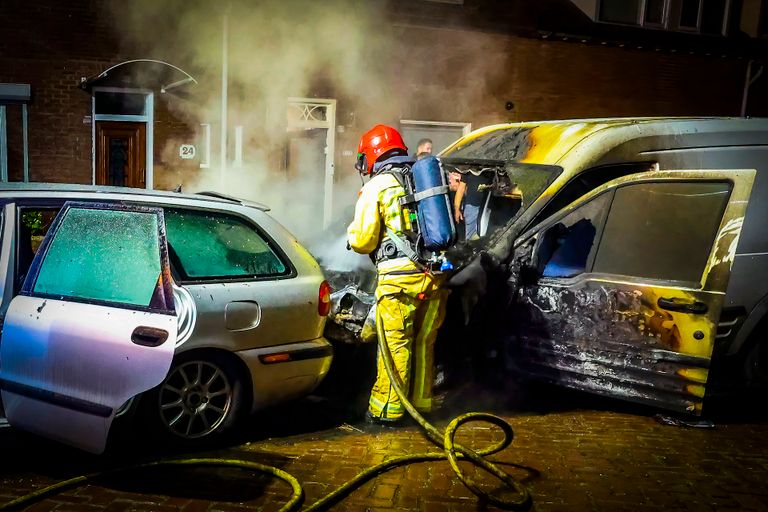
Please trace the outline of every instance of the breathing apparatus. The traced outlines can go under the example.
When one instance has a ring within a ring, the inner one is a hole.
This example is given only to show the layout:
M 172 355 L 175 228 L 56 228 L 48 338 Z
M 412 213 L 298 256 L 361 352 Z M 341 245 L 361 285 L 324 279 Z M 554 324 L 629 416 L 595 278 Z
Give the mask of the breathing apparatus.
M 387 233 L 375 255 L 377 261 L 399 257 L 407 257 L 420 268 L 431 273 L 436 273 L 452 270 L 453 266 L 444 252 L 456 243 L 456 230 L 452 214 L 447 176 L 439 160 L 435 157 L 431 156 L 417 160 L 407 157 L 394 157 L 375 164 L 373 168 L 373 174 L 391 174 L 405 190 L 405 195 L 399 198 L 402 217 L 402 236 L 388 228 Z
M 358 147 L 358 156 L 355 167 L 362 176 L 375 176 L 381 174 L 391 174 L 405 190 L 405 195 L 399 199 L 402 217 L 402 233 L 396 233 L 388 228 L 386 235 L 375 252 L 371 255 L 374 263 L 407 256 L 419 269 L 434 273 L 450 270 L 454 268 L 444 252 L 456 243 L 456 233 L 450 201 L 447 175 L 438 159 L 432 156 L 416 159 L 406 156 L 408 149 L 396 128 L 385 125 L 376 125 L 361 137 Z

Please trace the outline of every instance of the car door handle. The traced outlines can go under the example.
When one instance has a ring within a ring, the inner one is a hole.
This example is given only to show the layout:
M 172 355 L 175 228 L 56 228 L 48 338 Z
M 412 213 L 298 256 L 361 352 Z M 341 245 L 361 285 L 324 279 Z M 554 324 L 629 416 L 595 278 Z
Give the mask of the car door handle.
M 168 332 L 162 329 L 145 326 L 137 326 L 134 330 L 131 336 L 131 340 L 134 344 L 150 347 L 156 347 L 163 344 L 168 339 Z
M 666 310 L 694 314 L 703 314 L 708 311 L 708 307 L 706 303 L 698 301 L 687 301 L 677 298 L 662 298 L 664 297 L 658 299 L 657 303 L 659 307 Z

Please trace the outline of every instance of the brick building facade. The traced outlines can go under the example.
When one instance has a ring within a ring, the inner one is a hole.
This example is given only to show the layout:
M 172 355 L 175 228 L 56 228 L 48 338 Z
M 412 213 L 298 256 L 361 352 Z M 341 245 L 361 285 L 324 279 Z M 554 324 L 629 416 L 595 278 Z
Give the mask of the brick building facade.
M 226 166 L 236 168 L 258 157 L 285 176 L 299 175 L 291 166 L 325 166 L 325 179 L 338 184 L 352 171 L 358 135 L 374 123 L 385 122 L 403 128 L 409 140 L 426 133 L 446 142 L 471 128 L 500 122 L 577 117 L 740 115 L 749 61 L 758 69 L 763 42 L 747 38 L 665 33 L 591 22 L 575 4 L 566 0 L 548 0 L 539 2 L 475 0 L 377 0 L 345 4 L 372 7 L 365 15 L 376 23 L 374 32 L 367 28 L 361 61 L 367 66 L 352 86 L 339 87 L 339 75 L 332 66 L 326 74 L 318 71 L 294 90 L 284 89 L 284 103 L 252 98 L 250 87 L 254 79 L 230 82 L 227 130 L 220 130 L 221 111 L 217 105 L 223 56 L 218 40 L 223 14 L 218 8 L 194 20 L 202 32 L 191 42 L 210 34 L 213 40 L 203 60 L 181 44 L 149 45 L 147 39 L 171 41 L 158 32 L 126 38 L 122 18 L 111 4 L 97 0 L 73 0 L 68 2 L 7 0 L 0 21 L 0 84 L 29 84 L 30 101 L 5 102 L 3 132 L 0 136 L 9 180 L 87 183 L 98 182 L 99 120 L 139 120 L 100 114 L 93 99 L 102 85 L 114 87 L 116 82 L 82 82 L 117 64 L 135 59 L 156 59 L 170 63 L 195 76 L 199 84 L 187 83 L 167 93 L 160 92 L 162 79 L 141 77 L 141 66 L 132 68 L 134 82 L 122 84 L 152 96 L 142 122 L 152 126 L 141 143 L 146 145 L 146 185 L 170 190 L 180 184 L 218 183 L 222 136 L 227 140 Z M 254 37 L 238 19 L 244 13 L 262 9 L 243 0 L 231 7 L 228 45 L 233 52 Z M 747 114 L 768 116 L 768 78 L 761 77 L 751 87 Z M 184 11 L 206 3 L 176 3 L 182 14 L 155 16 L 173 37 L 183 37 Z M 181 159 L 181 144 L 195 145 L 195 158 Z M 332 150 L 325 164 L 321 155 L 330 141 Z M 233 60 L 230 74 L 240 72 L 243 65 Z M 290 109 L 296 109 L 298 122 L 292 125 Z M 25 165 L 24 109 L 27 116 Z M 320 153 L 306 157 L 307 147 Z M 254 141 L 269 140 L 268 147 Z M 320 176 L 314 185 L 324 186 Z M 736 8 L 743 2 L 728 2 Z

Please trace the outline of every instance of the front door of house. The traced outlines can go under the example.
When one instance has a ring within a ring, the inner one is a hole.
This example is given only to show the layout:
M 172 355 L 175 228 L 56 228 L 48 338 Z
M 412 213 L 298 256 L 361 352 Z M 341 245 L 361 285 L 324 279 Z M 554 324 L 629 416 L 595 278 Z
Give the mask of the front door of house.
M 96 167 L 95 184 L 100 185 L 121 186 L 141 188 L 145 188 L 146 180 L 146 123 L 142 122 L 108 121 L 97 121 L 96 126 Z

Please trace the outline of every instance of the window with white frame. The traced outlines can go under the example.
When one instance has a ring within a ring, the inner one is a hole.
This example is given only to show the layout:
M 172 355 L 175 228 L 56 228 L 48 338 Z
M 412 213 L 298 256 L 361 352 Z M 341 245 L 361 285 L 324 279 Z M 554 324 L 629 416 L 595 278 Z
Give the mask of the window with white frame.
M 461 122 L 445 122 L 414 120 L 400 120 L 400 131 L 411 155 L 415 156 L 418 144 L 422 140 L 427 139 L 432 142 L 432 154 L 437 154 L 457 140 L 471 131 L 471 123 Z
M 727 33 L 728 21 L 732 0 L 596 0 L 595 20 L 599 22 L 692 32 L 713 35 L 723 35 Z
M 28 117 L 27 104 L 31 97 L 31 89 L 30 84 L 0 83 L 0 181 L 9 181 L 10 176 L 17 180 L 29 181 L 28 134 Z

